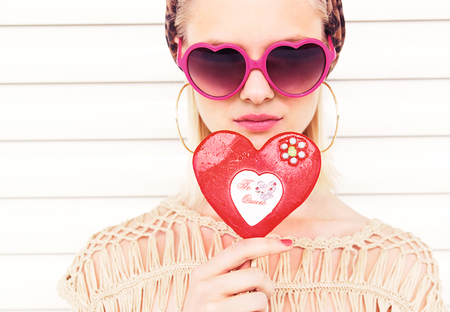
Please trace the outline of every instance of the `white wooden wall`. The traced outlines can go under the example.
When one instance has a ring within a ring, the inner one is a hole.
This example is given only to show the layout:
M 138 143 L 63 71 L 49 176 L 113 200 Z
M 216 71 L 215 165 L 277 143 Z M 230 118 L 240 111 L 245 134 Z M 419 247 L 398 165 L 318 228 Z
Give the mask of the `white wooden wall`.
M 174 105 L 183 77 L 172 61 L 164 40 L 163 23 L 165 0 L 0 0 L 0 311 L 68 311 L 68 305 L 56 296 L 55 286 L 76 253 L 94 232 L 152 209 L 163 197 L 174 193 L 185 171 L 187 155 L 177 140 L 174 119 Z M 339 99 L 341 110 L 340 136 L 334 148 L 334 157 L 343 178 L 338 191 L 342 199 L 362 213 L 415 233 L 432 247 L 440 264 L 446 302 L 450 304 L 450 60 L 450 0 L 444 0 L 344 0 L 347 22 L 347 40 L 339 64 L 330 81 Z

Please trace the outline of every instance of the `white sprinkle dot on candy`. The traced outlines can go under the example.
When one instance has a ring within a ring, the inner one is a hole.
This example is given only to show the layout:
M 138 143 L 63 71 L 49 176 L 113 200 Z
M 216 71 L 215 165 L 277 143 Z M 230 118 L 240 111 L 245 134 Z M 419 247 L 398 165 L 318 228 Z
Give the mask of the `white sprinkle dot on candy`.
M 289 154 L 287 153 L 283 153 L 282 155 L 283 159 L 288 159 L 289 158 Z
M 298 162 L 297 158 L 291 158 L 290 161 L 291 164 L 296 164 Z
M 306 156 L 305 152 L 302 151 L 298 153 L 298 155 L 300 158 L 304 158 Z
M 299 142 L 298 145 L 299 148 L 305 148 L 306 147 L 306 143 L 304 142 Z
M 292 145 L 296 144 L 297 140 L 295 138 L 291 138 L 289 141 L 290 144 Z
M 283 150 L 286 150 L 288 148 L 288 144 L 286 143 L 282 143 L 284 144 L 281 144 L 280 148 Z

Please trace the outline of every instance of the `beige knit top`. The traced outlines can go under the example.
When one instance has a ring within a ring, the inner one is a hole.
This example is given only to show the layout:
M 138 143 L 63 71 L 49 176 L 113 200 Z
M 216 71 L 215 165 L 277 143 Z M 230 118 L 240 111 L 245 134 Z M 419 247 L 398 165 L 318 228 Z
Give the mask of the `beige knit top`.
M 442 312 L 447 311 L 443 303 L 437 265 L 428 247 L 412 235 L 390 227 L 377 220 L 372 220 L 362 230 L 347 237 L 326 239 L 321 237 L 314 239 L 288 237 L 294 241 L 294 249 L 276 258 L 260 258 L 256 264 L 269 274 L 274 282 L 276 291 L 270 300 L 270 311 L 317 311 L 363 311 L 370 312 L 425 311 Z M 169 198 L 161 203 L 155 210 L 114 227 L 110 227 L 93 236 L 77 256 L 58 285 L 58 293 L 72 305 L 72 311 L 104 311 L 108 312 L 147 311 L 181 311 L 189 280 L 189 273 L 201 263 L 206 261 L 224 248 L 225 242 L 239 239 L 235 233 L 225 224 L 203 216 L 183 206 L 174 198 Z M 270 261 L 277 261 L 275 267 Z

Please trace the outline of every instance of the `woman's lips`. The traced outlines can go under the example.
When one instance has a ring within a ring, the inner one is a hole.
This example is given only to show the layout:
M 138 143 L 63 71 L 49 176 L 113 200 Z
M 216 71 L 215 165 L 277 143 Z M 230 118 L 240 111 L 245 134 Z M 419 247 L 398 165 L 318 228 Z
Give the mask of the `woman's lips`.
M 239 126 L 249 131 L 258 132 L 268 131 L 276 125 L 282 118 L 276 116 L 265 114 L 249 114 L 242 116 L 238 117 L 235 121 Z

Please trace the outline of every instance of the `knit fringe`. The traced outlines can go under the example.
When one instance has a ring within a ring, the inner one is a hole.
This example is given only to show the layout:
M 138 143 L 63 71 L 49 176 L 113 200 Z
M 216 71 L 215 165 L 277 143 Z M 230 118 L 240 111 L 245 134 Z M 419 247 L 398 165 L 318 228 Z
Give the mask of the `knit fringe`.
M 334 311 L 398 312 L 415 311 L 427 312 L 444 311 L 436 265 L 428 249 L 419 244 L 416 251 L 405 250 L 400 245 L 384 248 L 382 232 L 369 233 L 363 241 L 368 243 L 332 244 L 318 248 L 309 241 L 306 245 L 303 240 L 294 240 L 294 248 L 302 253 L 298 264 L 290 253 L 281 253 L 276 266 L 270 265 L 269 256 L 255 260 L 256 265 L 272 277 L 276 290 L 269 303 L 270 311 L 277 312 L 289 305 L 291 312 L 310 311 L 315 312 L 328 311 L 331 305 Z M 160 311 L 174 310 L 181 312 L 189 283 L 189 277 L 192 270 L 223 250 L 223 232 L 217 230 L 213 233 L 211 246 L 206 250 L 201 229 L 202 225 L 212 229 L 212 225 L 196 220 L 191 223 L 170 211 L 153 223 L 154 228 L 139 223 L 127 232 L 120 228 L 106 240 L 96 239 L 89 246 L 96 246 L 98 261 L 94 261 L 92 255 L 77 258 L 83 265 L 77 264 L 60 283 L 60 293 L 72 303 L 74 312 L 115 312 L 134 311 L 149 312 L 156 308 Z M 376 262 L 368 266 L 374 251 L 378 252 Z M 145 242 L 145 253 L 140 249 Z

